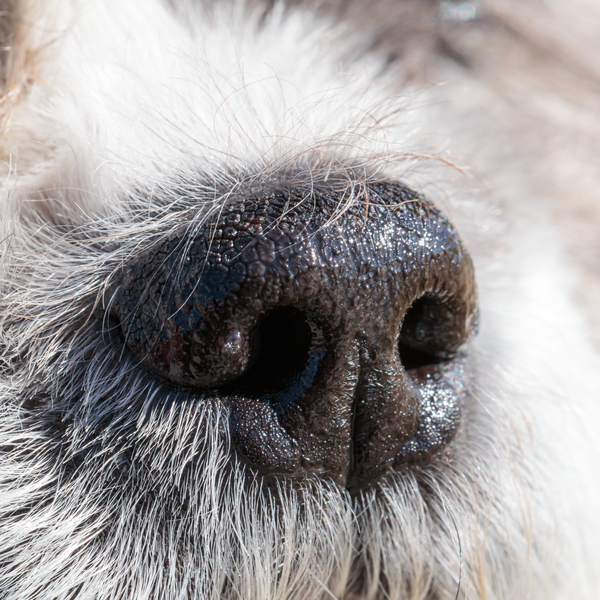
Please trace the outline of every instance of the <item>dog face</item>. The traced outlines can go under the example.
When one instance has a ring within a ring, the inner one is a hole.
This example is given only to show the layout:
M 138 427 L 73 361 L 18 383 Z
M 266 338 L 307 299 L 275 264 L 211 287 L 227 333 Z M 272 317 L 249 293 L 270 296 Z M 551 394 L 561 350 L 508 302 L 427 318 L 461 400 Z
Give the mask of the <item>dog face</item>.
M 2 261 L 0 407 L 0 586 L 6 599 L 227 598 L 285 599 L 596 598 L 598 590 L 598 357 L 593 341 L 593 252 L 572 239 L 595 235 L 592 146 L 573 114 L 596 97 L 594 67 L 553 24 L 560 18 L 528 3 L 509 5 L 443 2 L 279 4 L 136 1 L 36 2 L 4 3 Z M 593 9 L 570 2 L 568 26 L 586 39 Z M 589 261 L 577 272 L 568 258 L 576 251 Z

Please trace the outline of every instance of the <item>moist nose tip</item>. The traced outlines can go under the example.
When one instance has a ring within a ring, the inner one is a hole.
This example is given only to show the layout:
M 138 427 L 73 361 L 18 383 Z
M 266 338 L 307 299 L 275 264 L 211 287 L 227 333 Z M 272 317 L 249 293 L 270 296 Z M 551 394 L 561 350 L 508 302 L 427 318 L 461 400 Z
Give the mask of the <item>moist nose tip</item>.
M 363 489 L 403 463 L 429 460 L 454 437 L 466 388 L 463 345 L 473 330 L 476 317 L 476 295 L 472 263 L 452 225 L 434 206 L 401 184 L 373 183 L 367 197 L 345 207 L 339 194 L 331 190 L 313 190 L 309 200 L 305 190 L 294 188 L 230 202 L 219 214 L 206 218 L 202 231 L 191 239 L 187 230 L 170 234 L 151 251 L 138 256 L 121 274 L 113 308 L 126 347 L 145 367 L 171 387 L 202 401 L 216 398 L 229 412 L 229 436 L 239 459 L 266 475 L 300 478 L 311 475 L 326 477 L 352 489 Z

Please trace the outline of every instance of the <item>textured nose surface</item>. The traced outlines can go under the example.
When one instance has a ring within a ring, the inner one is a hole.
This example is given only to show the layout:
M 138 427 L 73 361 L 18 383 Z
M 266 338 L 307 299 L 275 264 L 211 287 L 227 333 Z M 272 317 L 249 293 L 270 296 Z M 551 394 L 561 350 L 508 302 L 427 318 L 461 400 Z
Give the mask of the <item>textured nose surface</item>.
M 121 279 L 114 310 L 128 347 L 148 368 L 175 386 L 193 389 L 199 398 L 216 397 L 229 408 L 231 440 L 239 456 L 265 474 L 293 476 L 320 474 L 352 489 L 364 487 L 403 462 L 426 460 L 452 438 L 458 425 L 464 393 L 464 366 L 459 349 L 475 328 L 476 298 L 472 264 L 451 224 L 437 209 L 401 184 L 377 184 L 363 200 L 344 206 L 335 193 L 324 191 L 306 195 L 296 188 L 237 200 L 208 220 L 192 238 L 187 230 L 172 234 L 166 241 L 128 266 Z

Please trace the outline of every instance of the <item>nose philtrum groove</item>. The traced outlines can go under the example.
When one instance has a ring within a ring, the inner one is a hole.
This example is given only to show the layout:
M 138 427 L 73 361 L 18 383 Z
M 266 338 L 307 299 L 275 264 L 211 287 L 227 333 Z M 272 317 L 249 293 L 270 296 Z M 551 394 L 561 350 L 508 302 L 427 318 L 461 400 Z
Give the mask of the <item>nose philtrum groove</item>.
M 127 266 L 120 279 L 114 309 L 128 348 L 146 367 L 171 384 L 201 398 L 218 398 L 230 411 L 230 437 L 239 456 L 264 473 L 297 477 L 313 473 L 325 476 L 352 489 L 364 487 L 401 463 L 429 459 L 451 439 L 458 425 L 465 389 L 465 363 L 460 349 L 476 325 L 476 296 L 472 264 L 452 226 L 436 208 L 401 184 L 373 184 L 368 201 L 358 201 L 340 211 L 340 198 L 331 191 L 314 192 L 308 200 L 302 191 L 293 189 L 231 202 L 218 216 L 207 220 L 203 232 L 190 241 L 185 232 L 171 234 L 165 241 Z

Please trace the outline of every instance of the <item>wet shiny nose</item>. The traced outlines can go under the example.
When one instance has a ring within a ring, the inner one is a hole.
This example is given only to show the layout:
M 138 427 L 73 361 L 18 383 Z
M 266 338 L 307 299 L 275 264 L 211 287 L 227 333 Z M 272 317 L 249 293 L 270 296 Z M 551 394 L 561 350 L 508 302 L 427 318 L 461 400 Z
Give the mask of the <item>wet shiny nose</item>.
M 334 192 L 292 189 L 231 201 L 221 212 L 206 219 L 199 230 L 181 229 L 128 266 L 120 279 L 113 310 L 128 348 L 146 367 L 172 385 L 190 390 L 201 400 L 218 398 L 229 410 L 230 437 L 239 458 L 266 475 L 298 477 L 317 474 L 357 491 L 405 462 L 427 460 L 443 448 L 456 432 L 465 395 L 465 352 L 461 349 L 476 327 L 476 295 L 472 263 L 451 224 L 432 204 L 400 184 L 381 183 L 372 186 L 362 199 L 345 204 Z

